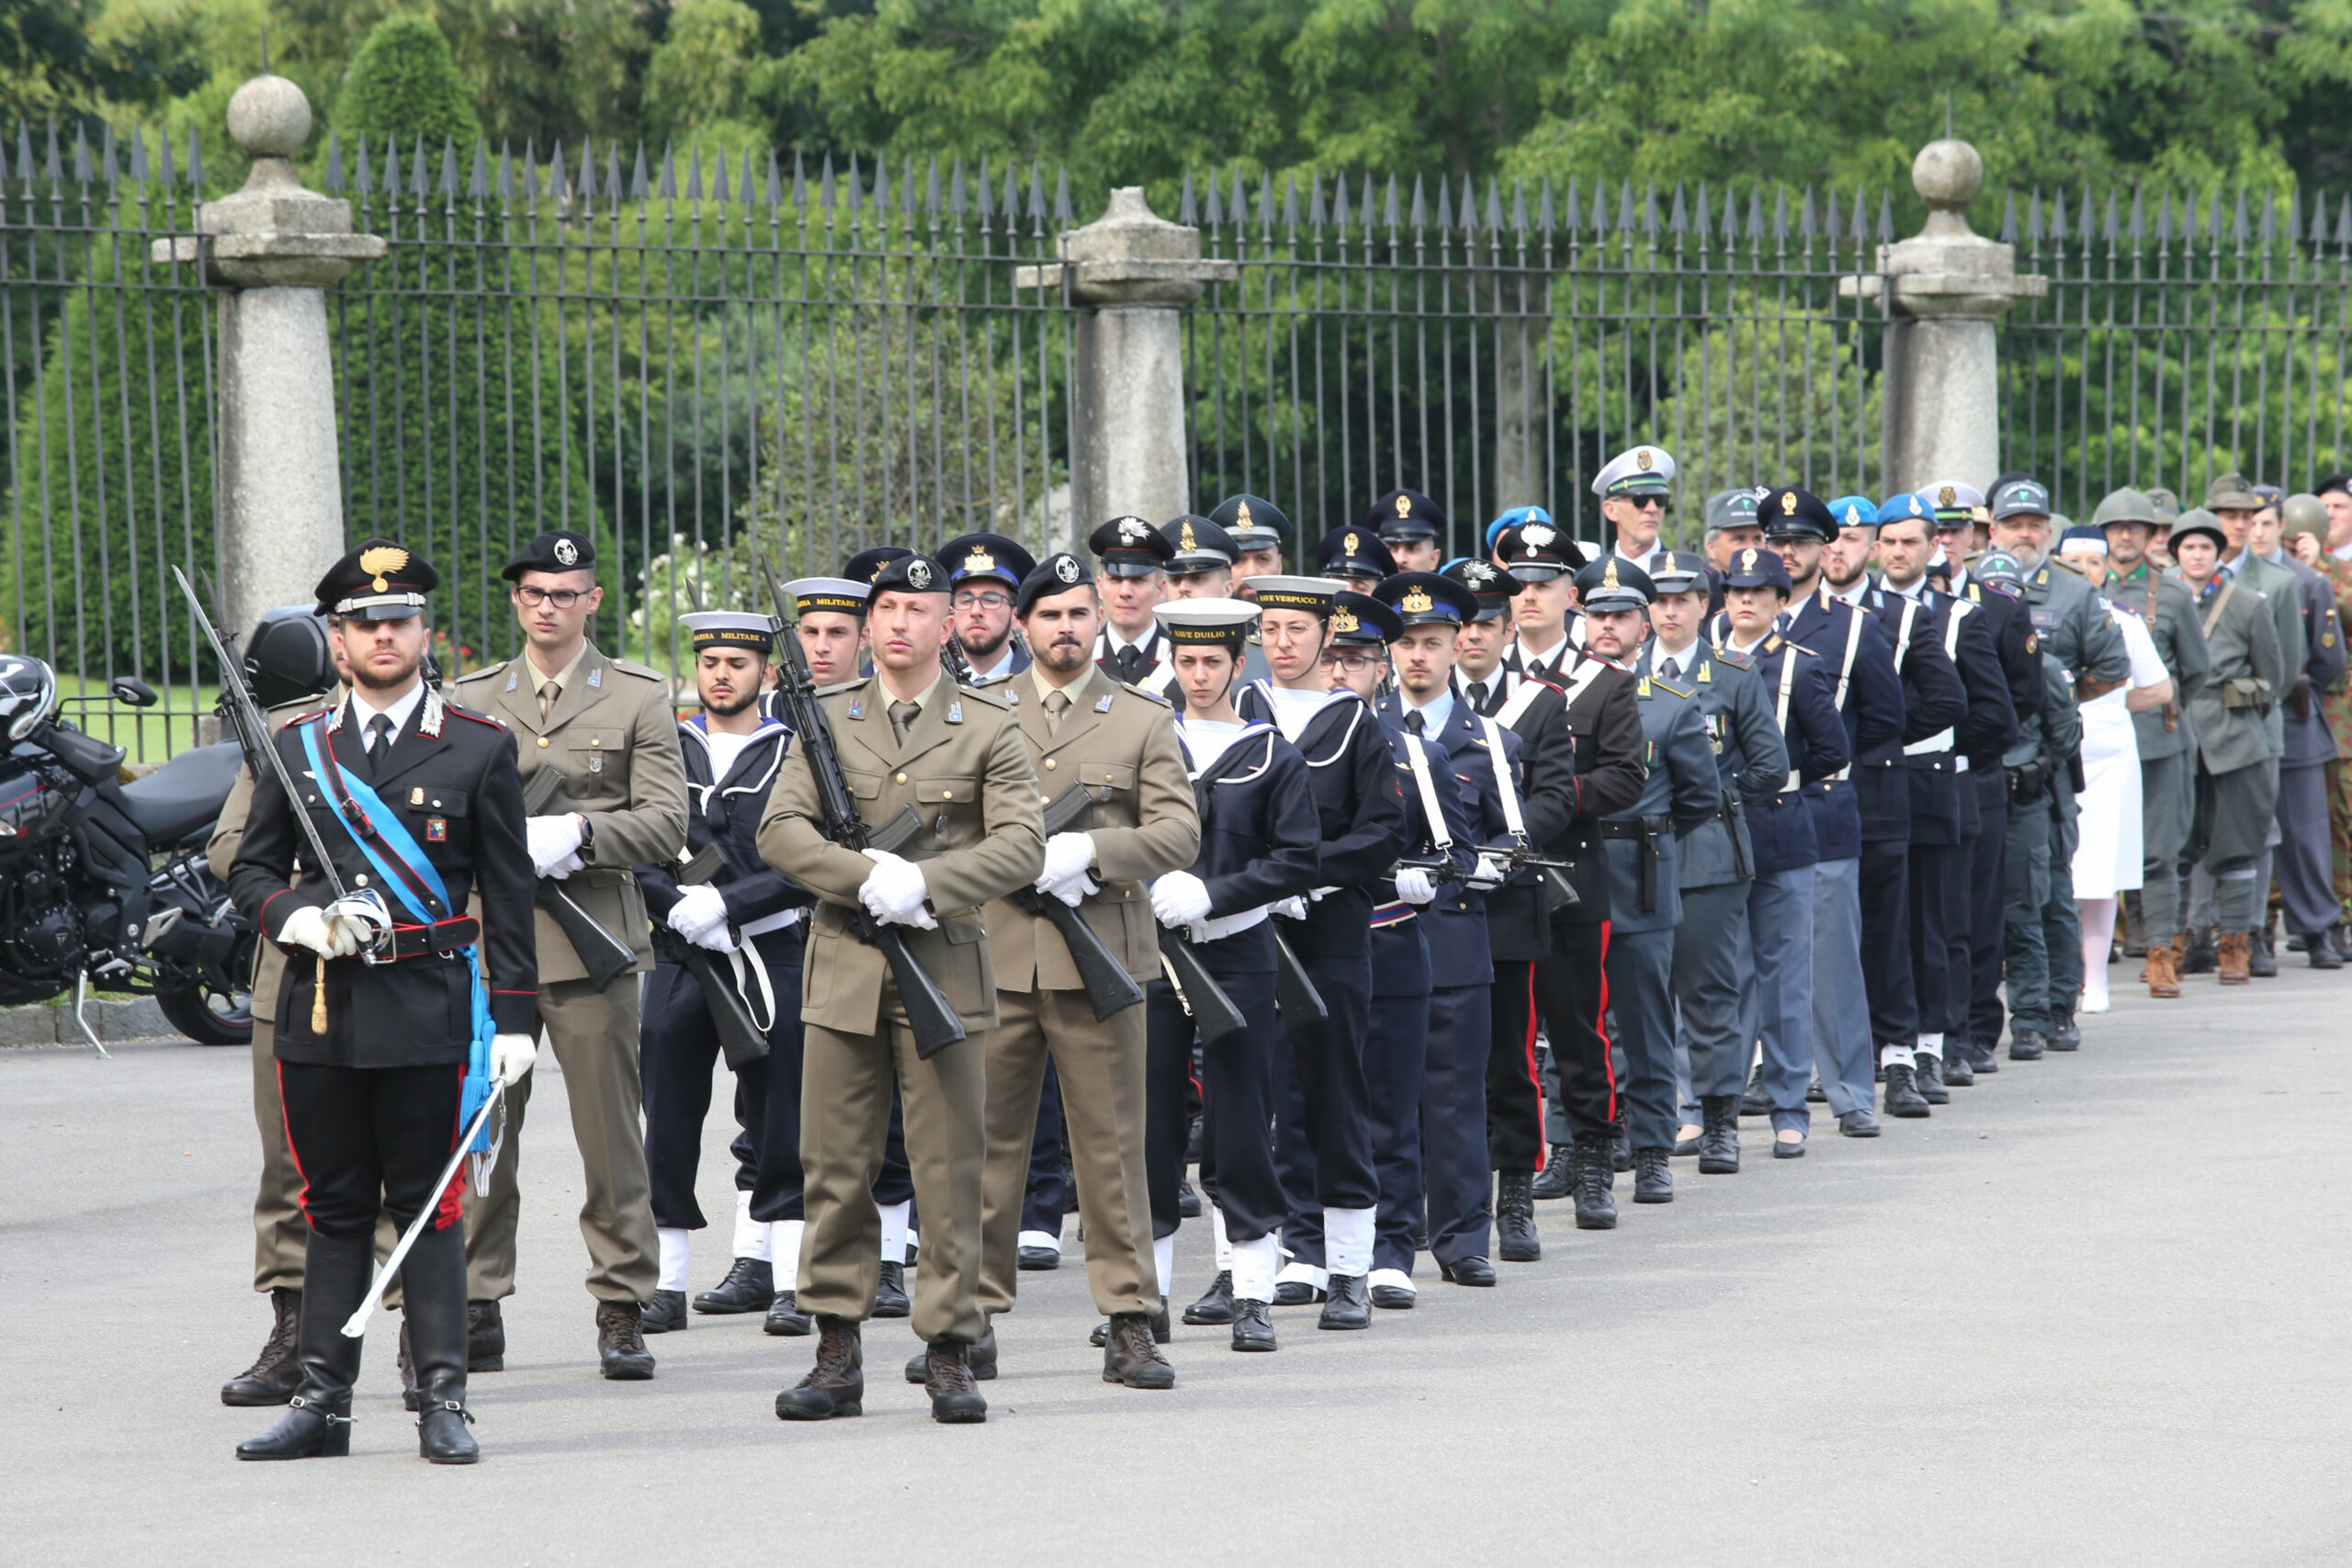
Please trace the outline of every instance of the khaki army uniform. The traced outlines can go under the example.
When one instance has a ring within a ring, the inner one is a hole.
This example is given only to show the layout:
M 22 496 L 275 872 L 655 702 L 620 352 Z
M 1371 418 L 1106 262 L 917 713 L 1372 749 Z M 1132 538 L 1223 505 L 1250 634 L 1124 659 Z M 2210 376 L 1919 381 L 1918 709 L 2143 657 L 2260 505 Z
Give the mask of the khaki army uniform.
M 1154 1269 L 1145 1164 L 1147 1010 L 1140 1002 L 1097 1021 L 1064 940 L 1049 919 L 1001 897 L 987 905 L 986 919 L 998 992 L 999 1024 L 989 1034 L 987 1055 L 987 1142 L 980 1300 L 989 1314 L 1010 1310 L 1016 1293 L 1017 1241 L 1044 1073 L 1049 1053 L 1058 1078 L 1094 1303 L 1105 1315 L 1159 1310 L 1161 1287 Z M 1079 908 L 1105 946 L 1138 983 L 1159 973 L 1159 956 L 1148 886 L 1152 878 L 1193 864 L 1201 837 L 1194 796 L 1166 702 L 1090 665 L 1061 694 L 1069 700 L 1057 724 L 1048 720 L 1047 684 L 1032 671 L 993 690 L 1012 705 L 1046 799 L 1082 783 L 1095 802 L 1069 830 L 1091 835 L 1094 853 L 1089 874 L 1100 887 Z
M 2287 678 L 2273 611 L 2259 593 L 2224 577 L 2201 595 L 2192 593 L 2211 657 L 2210 677 L 2188 705 L 2199 760 L 2195 818 L 2185 857 L 2216 879 L 2216 919 L 2224 938 L 2223 975 L 2243 976 L 2245 935 L 2256 923 L 2261 890 L 2255 886 L 2255 868 L 2276 808 L 2278 744 L 2269 721 Z M 2187 585 L 2176 568 L 2167 577 Z M 2176 946 L 2185 948 L 2184 933 L 2176 933 Z
M 525 786 L 542 767 L 561 770 L 565 789 L 548 814 L 582 813 L 591 833 L 564 887 L 593 918 L 636 952 L 633 969 L 599 994 L 561 928 L 542 909 L 536 914 L 539 1017 L 563 1076 L 587 1185 L 580 1223 L 590 1254 L 589 1292 L 600 1301 L 646 1303 L 657 1287 L 658 1259 L 640 1117 L 640 975 L 653 966 L 650 925 L 632 866 L 676 859 L 685 840 L 687 812 L 683 763 L 667 681 L 649 667 L 605 656 L 591 643 L 569 671 L 544 719 L 528 658 L 521 656 L 460 679 L 458 701 L 502 721 L 514 734 Z M 514 1293 L 522 1124 L 533 1079 L 527 1076 L 506 1092 L 506 1146 L 483 1191 L 467 1194 L 468 1298 L 495 1301 Z
M 302 1290 L 308 1226 L 300 1208 L 302 1178 L 288 1152 L 272 1026 L 286 964 L 285 953 L 274 942 L 258 942 L 251 999 L 254 1024 L 252 1048 L 254 1110 L 263 1154 L 263 1168 L 254 1206 L 255 1242 L 254 1289 L 261 1293 L 276 1289 Z M 208 864 L 223 885 L 242 840 L 254 790 L 250 765 L 241 771 L 207 844 Z M 333 698 L 314 697 L 278 705 L 267 711 L 266 725 L 275 732 L 303 715 L 318 711 Z
M 2352 681 L 2336 684 L 2321 694 L 2321 707 L 2337 744 L 2337 760 L 2326 764 L 2327 792 L 2332 845 L 2331 864 L 2335 894 L 2340 909 L 2352 919 Z M 2352 615 L 2352 564 L 2324 549 L 2315 566 L 2327 581 L 2335 597 L 2339 624 Z
M 808 1214 L 797 1283 L 801 1312 L 858 1321 L 870 1314 L 879 1272 L 880 1219 L 870 1192 L 883 1157 L 895 1083 L 903 1103 L 906 1139 L 922 1224 L 922 1254 L 910 1325 L 924 1341 L 978 1342 L 986 1325 L 978 1300 L 987 1034 L 999 1022 L 997 987 L 983 906 L 1035 880 L 1044 864 L 1037 776 L 1016 719 L 1001 695 L 956 685 L 942 673 L 924 694 L 900 743 L 887 713 L 892 699 L 876 676 L 829 688 L 820 698 L 860 818 L 879 827 L 905 806 L 917 807 L 926 829 L 898 852 L 922 866 L 936 931 L 902 927 L 908 948 L 961 1019 L 968 1037 L 922 1061 L 882 953 L 854 936 L 848 918 L 874 863 L 824 838 L 824 818 L 804 749 L 794 746 L 778 774 L 758 839 L 763 860 L 820 897 L 806 948 L 802 1015 L 807 1027 L 799 1132 Z

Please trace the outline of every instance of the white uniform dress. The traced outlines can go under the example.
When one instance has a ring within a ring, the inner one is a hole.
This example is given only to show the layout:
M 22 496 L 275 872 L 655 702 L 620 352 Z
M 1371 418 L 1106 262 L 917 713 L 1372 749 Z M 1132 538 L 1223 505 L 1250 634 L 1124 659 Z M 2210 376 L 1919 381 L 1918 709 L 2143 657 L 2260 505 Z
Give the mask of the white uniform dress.
M 2143 867 L 2142 779 L 2133 723 L 2127 706 L 2128 690 L 2159 682 L 2169 677 L 2152 636 L 2140 615 L 2110 605 L 2109 615 L 2124 637 L 2131 665 L 2128 683 L 2081 705 L 2082 739 L 2081 753 L 2086 784 L 2079 797 L 2078 840 L 2072 864 L 2075 896 L 2081 899 L 2113 898 L 2142 886 Z

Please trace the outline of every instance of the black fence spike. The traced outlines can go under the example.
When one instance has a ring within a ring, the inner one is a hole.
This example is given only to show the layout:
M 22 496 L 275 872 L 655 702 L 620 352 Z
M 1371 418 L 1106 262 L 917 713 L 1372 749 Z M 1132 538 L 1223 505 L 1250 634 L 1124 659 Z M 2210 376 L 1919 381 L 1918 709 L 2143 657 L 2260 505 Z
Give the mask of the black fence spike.
M 191 127 L 186 164 L 187 179 L 191 191 L 201 197 L 203 178 L 199 135 L 195 128 Z
M 571 197 L 571 186 L 560 139 L 553 143 L 548 184 L 547 193 L 551 200 L 560 205 L 568 203 Z M 526 195 L 529 189 L 528 179 L 526 175 Z
M 467 194 L 469 199 L 479 201 L 490 196 L 491 183 L 488 157 L 485 144 L 478 138 L 468 184 Z
M 2146 236 L 2146 225 L 2143 187 L 2135 183 L 2129 220 L 2128 233 L 2135 251 L 2143 243 Z
M 2324 191 L 2315 192 L 2307 237 L 2307 243 L 2314 249 L 2325 241 L 2327 234 Z
M 1028 208 L 1025 215 L 1035 225 L 1043 223 L 1047 218 L 1042 176 L 1042 165 L 1039 160 L 1033 158 L 1031 173 Z
M 421 133 L 413 138 L 408 185 L 408 194 L 421 200 L 431 193 L 431 184 Z
M 948 190 L 948 210 L 951 217 L 960 220 L 967 212 L 967 196 L 965 168 L 959 154 L 953 161 Z
M 2234 244 L 2243 246 L 2250 237 L 2250 230 L 2245 191 L 2242 183 L 2237 186 L 2231 237 Z
M 1451 231 L 1453 218 L 1450 181 L 1442 177 L 1438 182 L 1438 194 L 1435 219 L 1436 225 L 1441 231 Z
M 1300 219 L 1299 195 L 1295 170 L 1286 176 L 1283 220 L 1285 229 L 1294 234 L 1298 227 Z
M 1699 183 L 1690 217 L 1690 228 L 1703 243 L 1713 238 L 1713 208 L 1710 189 L 1707 181 L 1702 178 Z
M 732 200 L 734 187 L 729 185 L 726 152 L 722 148 L 715 154 L 710 194 L 710 199 L 723 207 Z M 742 187 L 747 197 L 750 179 L 750 169 L 747 152 L 743 171 Z
M 878 214 L 886 214 L 891 209 L 891 183 L 887 172 L 887 154 L 877 153 L 876 169 L 868 197 L 869 207 Z
M 74 179 L 77 184 L 86 186 L 92 179 L 93 170 L 85 127 L 83 122 L 76 122 L 74 151 Z
M 1893 243 L 1895 238 L 1895 232 L 1890 188 L 1883 187 L 1877 228 L 1878 238 L 1881 243 Z
M 941 171 L 938 158 L 935 153 L 930 158 L 926 175 L 925 213 L 927 218 L 934 220 L 942 213 L 943 206 Z
M 1849 223 L 1849 237 L 1858 249 L 1867 243 L 1870 237 L 1865 191 L 1858 180 Z
M 1012 162 L 1009 159 L 1004 170 L 1000 206 L 1000 214 L 1009 229 L 1018 219 L 1020 208 L 1016 173 Z
M 689 202 L 701 202 L 705 197 L 705 187 L 702 180 L 698 144 L 690 148 L 689 167 L 683 195 Z
M 1745 229 L 1745 237 L 1751 242 L 1760 243 L 1766 235 L 1765 223 L 1761 197 L 1762 184 L 1759 180 L 1751 185 L 1751 194 Z
M 442 196 L 453 197 L 457 195 L 458 184 L 458 166 L 456 155 L 453 138 L 446 137 L 436 193 Z
M 1057 164 L 1057 189 L 1055 200 L 1055 216 L 1057 223 L 1068 225 L 1075 222 L 1075 212 L 1070 198 L 1066 164 Z
M 608 202 L 616 204 L 622 199 L 623 179 L 617 156 L 617 147 L 608 142 L 605 175 L 605 196 Z M 637 190 L 631 199 L 643 200 L 645 189 L 642 142 L 637 149 L 638 169 Z
M 763 172 L 764 177 L 756 198 L 763 209 L 772 211 L 779 205 L 783 194 L 780 165 L 775 152 L 771 150 L 767 154 Z M 746 150 L 741 197 L 748 202 L 753 199 L 750 152 Z
M 2110 187 L 2106 206 L 2101 238 L 2111 248 L 2120 238 L 2120 218 L 2119 197 L 2114 188 Z
M 1212 168 L 1209 172 L 1204 221 L 1212 230 L 1221 228 L 1225 220 L 1224 207 L 1219 178 Z
M 1524 236 L 1529 227 L 1529 211 L 1523 179 L 1514 178 L 1510 218 L 1510 225 L 1515 234 Z
M 1426 228 L 1426 209 L 1423 177 L 1417 173 L 1414 182 L 1409 218 L 1411 225 L 1417 231 Z
M 133 126 L 129 143 L 129 177 L 131 181 L 143 184 L 150 178 L 146 158 L 143 128 Z M 331 132 L 331 146 L 334 141 Z
M 1503 217 L 1498 183 L 1490 179 L 1487 189 L 1485 217 L 1485 226 L 1490 234 L 1498 234 L 1501 230 Z
M 1318 231 L 1329 222 L 1329 210 L 1323 196 L 1319 170 L 1311 170 L 1306 215 L 1309 228 Z M 1295 172 L 1289 177 L 1289 187 L 1285 222 L 1295 230 L 1298 213 L 1297 189 Z
M 158 142 L 159 181 L 167 192 L 175 182 L 175 175 L 169 133 L 166 130 L 159 132 Z M 32 177 L 30 151 L 24 126 L 20 120 L 18 142 L 18 178 L 28 182 Z M 0 164 L 5 164 L 5 156 L 0 156 Z
M 1393 233 L 1401 227 L 1400 204 L 1400 191 L 1396 177 L 1393 172 L 1388 176 L 1383 209 L 1383 222 Z
M 1621 192 L 1616 229 L 1621 235 L 1631 231 L 1635 222 L 1635 213 L 1629 178 L 1621 181 Z
M 797 148 L 794 154 L 793 172 L 790 199 L 797 214 L 806 217 L 808 190 L 806 172 L 804 152 Z M 776 175 L 778 172 L 772 152 L 770 169 L 770 205 L 775 205 L 780 194 L 776 188 Z
M 2211 247 L 2218 248 L 2222 237 L 2224 223 L 2224 201 L 2223 193 L 2217 184 L 2214 191 L 2212 201 L 2205 229 L 2205 237 Z
M 1659 229 L 1656 185 L 1654 180 L 1646 184 L 1641 213 L 1643 231 L 1646 237 L 1655 238 Z
M 675 201 L 679 194 L 679 183 L 676 177 L 673 144 L 666 143 L 658 162 L 658 170 L 652 193 L 655 198 L 666 201 Z
M 2160 192 L 2154 232 L 2155 241 L 2160 247 L 2168 245 L 2174 237 L 2173 202 L 2172 194 L 2168 188 Z
M 1668 217 L 1668 227 L 1669 233 L 1678 237 L 1686 235 L 1688 231 L 1688 209 L 1684 186 L 1679 180 L 1674 188 Z
M 917 209 L 917 200 L 915 186 L 916 173 L 914 160 L 910 157 L 902 162 L 899 194 L 899 209 L 905 216 L 910 226 Z
M 119 175 L 116 153 L 116 133 L 112 121 L 104 121 L 101 126 L 101 145 L 98 172 L 101 178 L 110 186 L 119 183 Z
M 635 145 L 633 165 L 630 173 L 628 188 L 628 200 L 642 202 L 651 195 L 651 184 L 642 140 Z M 616 160 L 612 157 L 612 150 L 608 148 L 608 197 L 617 198 L 619 179 Z
M 1817 225 L 1815 195 L 1809 183 L 1804 188 L 1798 218 L 1797 237 L 1809 244 L 1816 236 Z
M 62 184 L 63 177 L 60 146 L 58 141 L 55 120 L 51 117 L 47 125 L 44 176 L 54 184 Z
M 1776 199 L 1772 230 L 1772 237 L 1776 243 L 1784 243 L 1790 236 L 1790 209 L 1787 186 L 1783 183 L 1776 186 Z
M 2014 245 L 2018 239 L 2017 212 L 2014 192 L 2006 194 L 2003 216 L 1998 232 L 1998 238 L 2001 243 Z
M 818 189 L 818 199 L 820 209 L 830 212 L 836 205 L 835 177 L 832 164 L 831 154 L 828 151 L 821 161 L 820 179 Z
M 2053 193 L 2052 200 L 2052 214 L 2049 233 L 2052 242 L 2063 245 L 2068 237 L 2065 195 L 2063 188 Z
M 1342 175 L 1335 178 L 1332 204 L 1328 214 L 1329 220 L 1340 232 L 1340 238 L 1344 241 L 1345 231 L 1351 224 L 1352 215 L 1350 209 L 1346 177 Z M 1315 205 L 1320 206 L 1319 176 L 1310 187 Z M 1318 224 L 1322 220 L 1319 217 L 1315 220 Z
M 2334 242 L 2337 246 L 2340 254 L 2348 247 L 2352 247 L 2352 195 L 2339 199 L 2337 221 L 2334 235 Z
M 324 184 L 327 194 L 340 196 L 345 188 L 344 169 L 338 132 L 331 128 L 324 175 Z M 134 171 L 140 160 L 135 150 L 132 157 Z M 132 145 L 136 150 L 138 140 L 135 134 Z
M 2274 193 L 2267 188 L 2263 194 L 2262 207 L 2257 231 L 2257 238 L 2266 246 L 2277 239 L 2277 228 Z
M 1550 179 L 1547 175 L 1541 183 L 1538 221 L 1540 231 L 1548 236 L 1555 230 L 1555 216 L 1553 188 Z

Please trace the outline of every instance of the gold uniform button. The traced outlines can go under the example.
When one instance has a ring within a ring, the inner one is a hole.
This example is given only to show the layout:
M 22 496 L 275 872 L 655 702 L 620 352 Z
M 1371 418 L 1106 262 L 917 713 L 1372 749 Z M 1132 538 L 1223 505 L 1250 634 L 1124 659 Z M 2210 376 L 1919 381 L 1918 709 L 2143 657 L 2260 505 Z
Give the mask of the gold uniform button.
M 544 749 L 549 746 L 550 742 L 547 737 L 538 737 L 537 743 L 539 748 Z
M 908 775 L 902 772 L 896 774 L 894 782 L 899 784 L 905 784 L 908 781 Z
M 1057 764 L 1056 759 L 1048 757 L 1045 761 L 1045 767 L 1050 771 L 1055 769 Z
M 943 801 L 952 801 L 954 798 L 953 790 L 944 790 L 941 797 Z

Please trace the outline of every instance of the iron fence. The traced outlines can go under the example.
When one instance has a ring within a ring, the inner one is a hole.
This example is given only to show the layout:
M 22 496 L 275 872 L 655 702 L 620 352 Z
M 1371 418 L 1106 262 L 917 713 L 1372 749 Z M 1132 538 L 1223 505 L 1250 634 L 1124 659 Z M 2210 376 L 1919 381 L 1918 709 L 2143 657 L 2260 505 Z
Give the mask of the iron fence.
M 608 649 L 674 665 L 681 610 L 759 604 L 754 560 L 823 572 L 863 546 L 995 528 L 1041 548 L 1100 521 L 1069 516 L 1074 336 L 1061 295 L 1014 285 L 1076 219 L 1065 178 L 1037 164 L 776 160 L 684 151 L 345 146 L 331 140 L 306 174 L 391 250 L 331 292 L 346 528 L 410 540 L 444 569 L 442 661 L 460 669 L 512 648 L 499 565 L 540 528 L 578 528 L 613 561 L 596 634 Z M 1859 286 L 1896 229 L 1893 192 L 1424 183 L 1359 175 L 1281 181 L 1201 171 L 1169 197 L 1238 280 L 1213 286 L 1185 318 L 1186 432 L 1196 505 L 1242 489 L 1276 499 L 1312 540 L 1404 484 L 1446 506 L 1458 554 L 1506 504 L 1541 502 L 1588 540 L 1603 529 L 1586 482 L 1612 452 L 1641 439 L 1665 445 L 1681 467 L 1668 537 L 1695 544 L 1703 498 L 1731 486 L 1795 479 L 1825 496 L 1879 484 L 1883 295 Z M 214 559 L 213 306 L 195 270 L 151 260 L 151 245 L 195 231 L 206 183 L 200 145 L 21 133 L 0 154 L 0 377 L 6 400 L 0 639 L 51 661 L 68 684 L 133 672 L 168 690 L 162 711 L 92 721 L 148 760 L 187 742 L 211 699 L 192 627 L 167 589 L 169 564 Z M 2296 485 L 2344 461 L 2345 351 L 2352 317 L 2352 199 L 2116 196 L 2009 199 L 2002 232 L 2052 288 L 2002 327 L 2004 450 L 2079 513 L 2113 484 L 2164 482 L 2192 499 L 2224 467 Z

